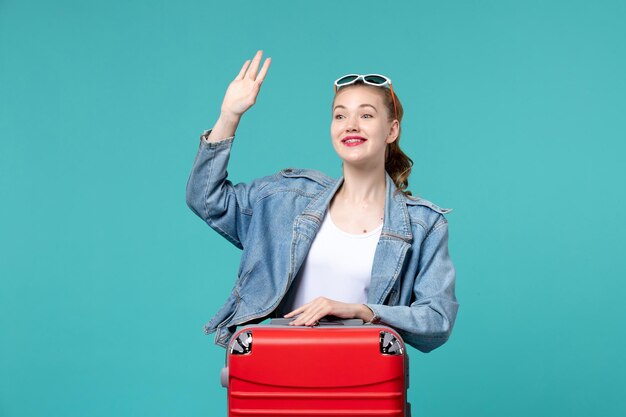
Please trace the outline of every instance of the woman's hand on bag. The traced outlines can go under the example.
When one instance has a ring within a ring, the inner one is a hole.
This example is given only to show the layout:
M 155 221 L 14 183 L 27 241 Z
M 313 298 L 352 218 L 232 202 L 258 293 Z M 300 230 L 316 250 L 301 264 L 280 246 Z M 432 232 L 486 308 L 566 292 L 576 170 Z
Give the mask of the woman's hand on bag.
M 319 297 L 285 315 L 284 318 L 298 317 L 291 322 L 290 325 L 300 325 L 311 326 L 315 325 L 324 317 L 330 315 L 345 319 L 358 318 L 364 321 L 370 321 L 373 316 L 373 312 L 364 304 L 357 304 L 345 303 L 333 300 L 323 297 Z
M 227 90 L 222 104 L 221 111 L 225 116 L 233 118 L 238 118 L 253 105 L 254 105 L 262 83 L 266 75 L 271 63 L 271 58 L 266 58 L 261 69 L 257 74 L 262 56 L 262 51 L 259 49 L 252 60 L 246 60 L 236 78 L 230 84 Z

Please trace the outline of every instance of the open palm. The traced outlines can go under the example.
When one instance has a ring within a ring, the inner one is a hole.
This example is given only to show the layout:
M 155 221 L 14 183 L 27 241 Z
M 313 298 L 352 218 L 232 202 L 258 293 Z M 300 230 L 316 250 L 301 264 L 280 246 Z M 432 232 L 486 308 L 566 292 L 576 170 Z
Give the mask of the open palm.
M 221 111 L 228 114 L 239 117 L 253 105 L 255 104 L 261 85 L 266 75 L 271 63 L 271 58 L 266 59 L 259 73 L 257 74 L 262 56 L 262 51 L 258 50 L 251 62 L 249 59 L 244 63 L 238 75 L 230 84 L 226 92 L 222 106 Z

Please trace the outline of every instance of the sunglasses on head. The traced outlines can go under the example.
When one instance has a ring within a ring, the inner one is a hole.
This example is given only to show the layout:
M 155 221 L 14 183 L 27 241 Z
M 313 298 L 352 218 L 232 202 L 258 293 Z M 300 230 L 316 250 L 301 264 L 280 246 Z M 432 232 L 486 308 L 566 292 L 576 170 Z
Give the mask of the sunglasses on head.
M 388 86 L 390 90 L 394 107 L 394 114 L 397 120 L 397 112 L 396 103 L 391 80 L 387 77 L 383 75 L 377 74 L 368 74 L 364 75 L 356 74 L 347 74 L 335 80 L 334 84 L 335 94 L 341 88 L 355 83 L 360 80 L 364 82 L 362 83 L 379 87 L 384 87 Z

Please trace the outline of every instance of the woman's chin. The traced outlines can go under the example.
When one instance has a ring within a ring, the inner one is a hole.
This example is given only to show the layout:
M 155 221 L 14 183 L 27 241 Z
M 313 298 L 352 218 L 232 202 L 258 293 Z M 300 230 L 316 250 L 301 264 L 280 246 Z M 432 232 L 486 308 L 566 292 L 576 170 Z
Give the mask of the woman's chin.
M 367 162 L 367 158 L 364 157 L 364 155 L 360 155 L 353 153 L 343 153 L 343 152 L 338 154 L 339 158 L 343 161 L 344 164 L 353 165 L 361 165 Z
M 369 168 L 378 165 L 378 158 L 374 155 L 367 148 L 359 146 L 355 147 L 349 147 L 341 144 L 334 147 L 336 153 L 343 163 L 345 165 L 360 169 L 365 168 Z M 383 164 L 384 166 L 384 159 Z
M 359 170 L 363 170 L 372 171 L 376 170 L 376 167 L 380 165 L 384 171 L 384 164 L 380 164 L 370 158 L 360 158 L 350 157 L 346 158 L 342 157 L 343 164 L 344 168 Z

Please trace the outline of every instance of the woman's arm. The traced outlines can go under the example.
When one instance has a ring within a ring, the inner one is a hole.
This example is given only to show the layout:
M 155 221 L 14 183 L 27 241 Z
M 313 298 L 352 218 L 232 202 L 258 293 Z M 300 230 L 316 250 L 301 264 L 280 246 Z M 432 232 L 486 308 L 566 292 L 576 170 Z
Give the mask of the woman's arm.
M 414 301 L 408 306 L 391 306 L 379 304 L 350 304 L 319 297 L 284 316 L 288 318 L 298 316 L 290 325 L 313 325 L 324 316 L 331 315 L 342 318 L 358 318 L 376 323 L 380 322 L 396 329 L 400 334 L 405 342 L 423 352 L 428 352 L 440 346 L 448 340 L 455 322 L 458 306 L 455 294 L 455 270 L 449 256 L 447 220 L 443 217 L 433 227 L 421 246 L 419 257 L 420 270 L 413 286 Z
M 252 213 L 252 209 L 258 193 L 269 182 L 267 177 L 256 179 L 249 183 L 243 183 L 233 184 L 228 178 L 227 166 L 234 138 L 230 137 L 217 142 L 209 142 L 201 141 L 186 187 L 186 201 L 189 208 L 212 228 L 240 249 L 243 249 Z
M 444 344 L 448 339 L 453 328 L 459 306 L 455 294 L 456 273 L 450 258 L 448 248 L 448 227 L 447 220 L 442 217 L 433 227 L 430 233 L 422 243 L 419 258 L 420 269 L 413 285 L 413 292 L 415 299 L 409 306 L 392 306 L 373 304 L 366 304 L 375 314 L 375 321 L 386 324 L 398 330 L 405 341 L 422 352 L 428 352 Z
M 212 129 L 209 130 L 208 136 L 203 135 L 202 138 L 209 143 L 215 143 L 235 136 L 235 133 L 241 118 L 241 116 L 225 113 L 221 113 L 220 116 Z
M 232 184 L 227 178 L 226 169 L 235 132 L 242 115 L 255 103 L 260 87 L 269 67 L 271 59 L 267 58 L 257 77 L 262 52 L 258 51 L 251 63 L 247 59 L 236 78 L 229 85 L 222 104 L 220 116 L 214 127 L 203 136 L 187 183 L 186 200 L 189 207 L 210 226 L 238 247 L 242 248 L 251 212 L 252 202 L 262 180 L 256 180 L 249 184 Z

